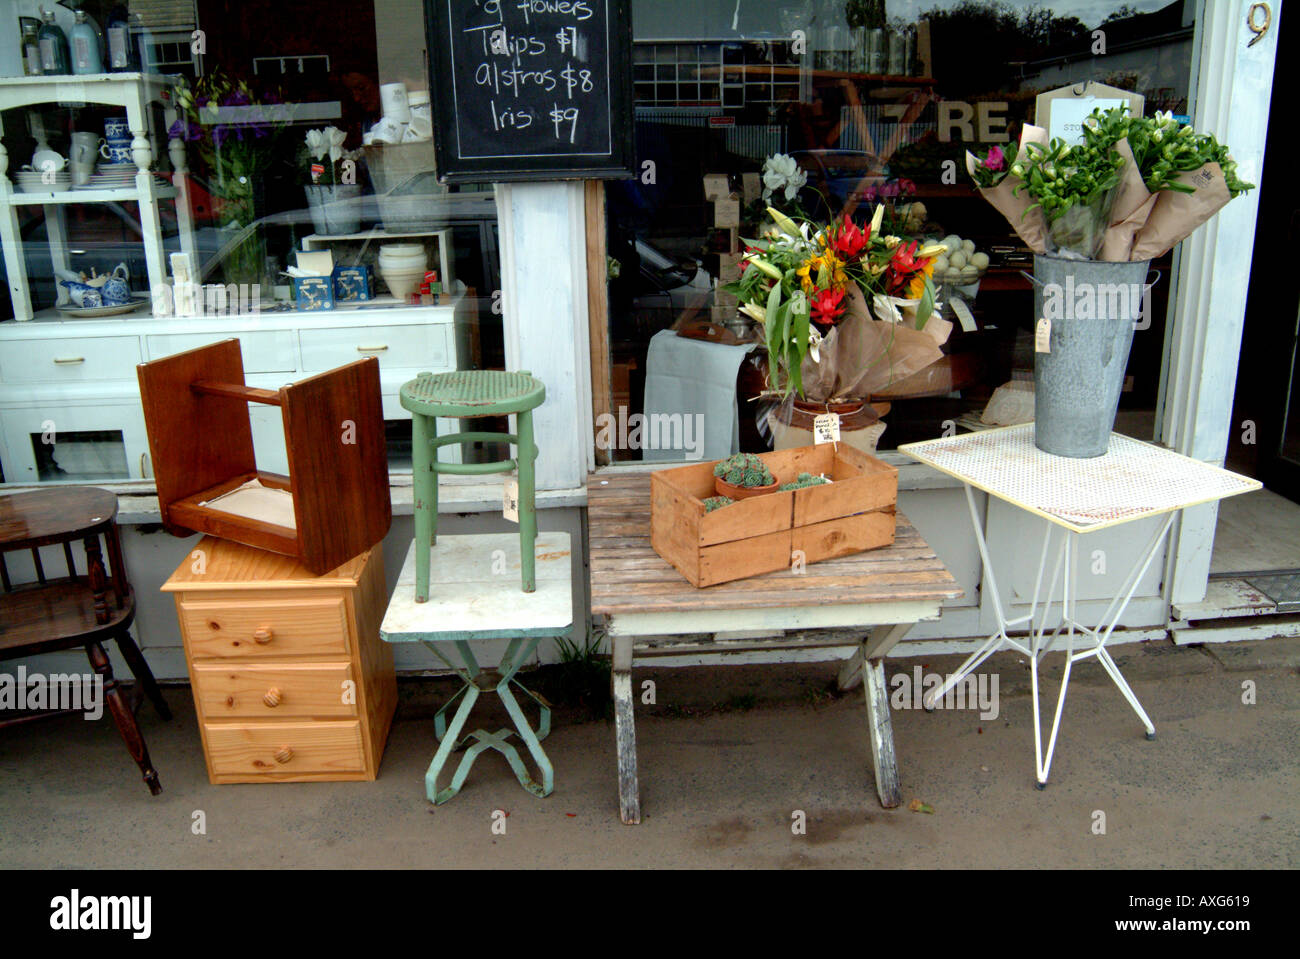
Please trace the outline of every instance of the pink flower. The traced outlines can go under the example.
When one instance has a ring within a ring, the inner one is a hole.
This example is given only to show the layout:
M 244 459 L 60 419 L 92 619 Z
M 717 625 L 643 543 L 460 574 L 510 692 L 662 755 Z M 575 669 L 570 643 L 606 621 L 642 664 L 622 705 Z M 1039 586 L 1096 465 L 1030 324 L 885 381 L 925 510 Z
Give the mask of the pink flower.
M 1005 167 L 1005 157 L 1001 148 L 997 146 L 992 146 L 989 151 L 983 165 L 988 169 L 992 171 L 1002 171 Z

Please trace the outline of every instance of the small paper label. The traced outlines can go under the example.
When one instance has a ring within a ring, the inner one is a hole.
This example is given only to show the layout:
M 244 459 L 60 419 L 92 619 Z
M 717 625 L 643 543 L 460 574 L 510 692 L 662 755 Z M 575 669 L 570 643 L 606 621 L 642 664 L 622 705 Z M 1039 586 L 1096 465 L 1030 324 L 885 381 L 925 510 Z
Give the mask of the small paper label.
M 964 332 L 976 332 L 978 328 L 975 320 L 971 311 L 965 302 L 959 298 L 953 297 L 950 301 L 953 311 L 959 322 L 961 327 Z
M 89 66 L 89 44 L 86 38 L 78 36 L 73 38 L 73 47 L 76 63 L 79 70 L 86 70 Z
M 115 68 L 123 68 L 128 65 L 127 46 L 127 31 L 125 27 L 111 27 L 107 30 L 111 65 Z
M 1050 346 L 1051 324 L 1050 319 L 1043 317 L 1038 320 L 1036 325 L 1035 342 L 1035 351 L 1038 353 L 1050 353 Z
M 503 517 L 510 522 L 519 523 L 518 509 L 519 492 L 518 479 L 509 476 L 504 482 L 503 503 Z
M 814 420 L 814 436 L 815 444 L 821 444 L 831 442 L 838 442 L 840 438 L 840 416 L 835 413 L 829 412 L 816 416 Z
M 314 184 L 317 183 L 324 172 L 324 168 L 323 164 L 313 163 L 310 168 L 311 177 Z

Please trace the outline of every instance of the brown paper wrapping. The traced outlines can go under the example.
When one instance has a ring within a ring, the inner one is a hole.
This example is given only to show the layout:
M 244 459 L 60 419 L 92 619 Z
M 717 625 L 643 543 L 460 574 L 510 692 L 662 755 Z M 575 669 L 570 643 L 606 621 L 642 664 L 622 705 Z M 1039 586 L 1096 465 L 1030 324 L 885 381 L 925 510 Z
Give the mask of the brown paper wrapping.
M 1124 139 L 1118 142 L 1115 148 L 1124 160 L 1120 182 L 1116 188 L 1109 223 L 1098 258 L 1103 261 L 1116 262 L 1129 262 L 1135 235 L 1145 224 L 1157 198 L 1146 187 L 1128 141 Z
M 1041 209 L 1036 209 L 1026 215 L 1026 210 L 1035 202 L 1026 190 L 1017 195 L 1012 192 L 1023 181 L 1008 173 L 997 186 L 990 188 L 977 187 L 979 193 L 1003 215 L 1018 235 L 1033 252 L 1041 254 L 1047 252 L 1047 224 Z M 1047 145 L 1047 133 L 1045 129 L 1024 123 L 1019 148 L 1022 153 L 1025 145 L 1030 142 Z M 977 158 L 968 151 L 966 155 L 968 173 L 973 174 Z
M 1222 171 L 1217 163 L 1208 163 L 1199 169 L 1179 174 L 1176 180 L 1194 188 L 1194 193 L 1187 194 L 1171 190 L 1161 190 L 1143 227 L 1136 233 L 1129 257 L 1131 261 L 1153 259 L 1165 253 L 1211 217 L 1231 199 Z
M 825 402 L 838 399 L 866 399 L 891 383 L 927 367 L 942 357 L 940 347 L 951 332 L 952 324 L 934 314 L 922 330 L 900 324 L 872 319 L 865 296 L 856 284 L 850 283 L 846 291 L 847 306 L 844 318 L 826 334 L 819 348 L 820 362 L 815 362 L 810 352 L 801 365 L 804 398 L 813 402 Z

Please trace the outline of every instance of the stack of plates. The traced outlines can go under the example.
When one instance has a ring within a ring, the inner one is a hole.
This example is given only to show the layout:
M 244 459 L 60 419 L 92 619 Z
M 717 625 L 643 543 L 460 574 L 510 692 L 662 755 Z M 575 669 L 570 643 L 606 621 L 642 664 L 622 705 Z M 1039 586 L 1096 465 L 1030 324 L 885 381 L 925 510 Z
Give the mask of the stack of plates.
M 16 171 L 13 175 L 14 182 L 20 192 L 61 192 L 69 190 L 71 186 L 70 173 L 65 170 L 52 173 L 53 183 L 45 182 L 43 173 L 32 171 Z
M 134 163 L 129 164 L 99 165 L 96 172 L 91 174 L 86 183 L 78 185 L 75 189 L 94 190 L 134 188 L 137 169 Z

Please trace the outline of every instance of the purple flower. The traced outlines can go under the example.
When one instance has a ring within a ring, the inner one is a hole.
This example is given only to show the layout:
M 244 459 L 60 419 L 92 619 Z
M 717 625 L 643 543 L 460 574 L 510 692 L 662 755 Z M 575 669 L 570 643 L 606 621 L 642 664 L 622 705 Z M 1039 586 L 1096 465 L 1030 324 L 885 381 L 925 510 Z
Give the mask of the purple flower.
M 992 146 L 989 151 L 983 165 L 988 169 L 992 171 L 1002 171 L 1005 167 L 1005 157 L 1001 148 L 997 146 Z

